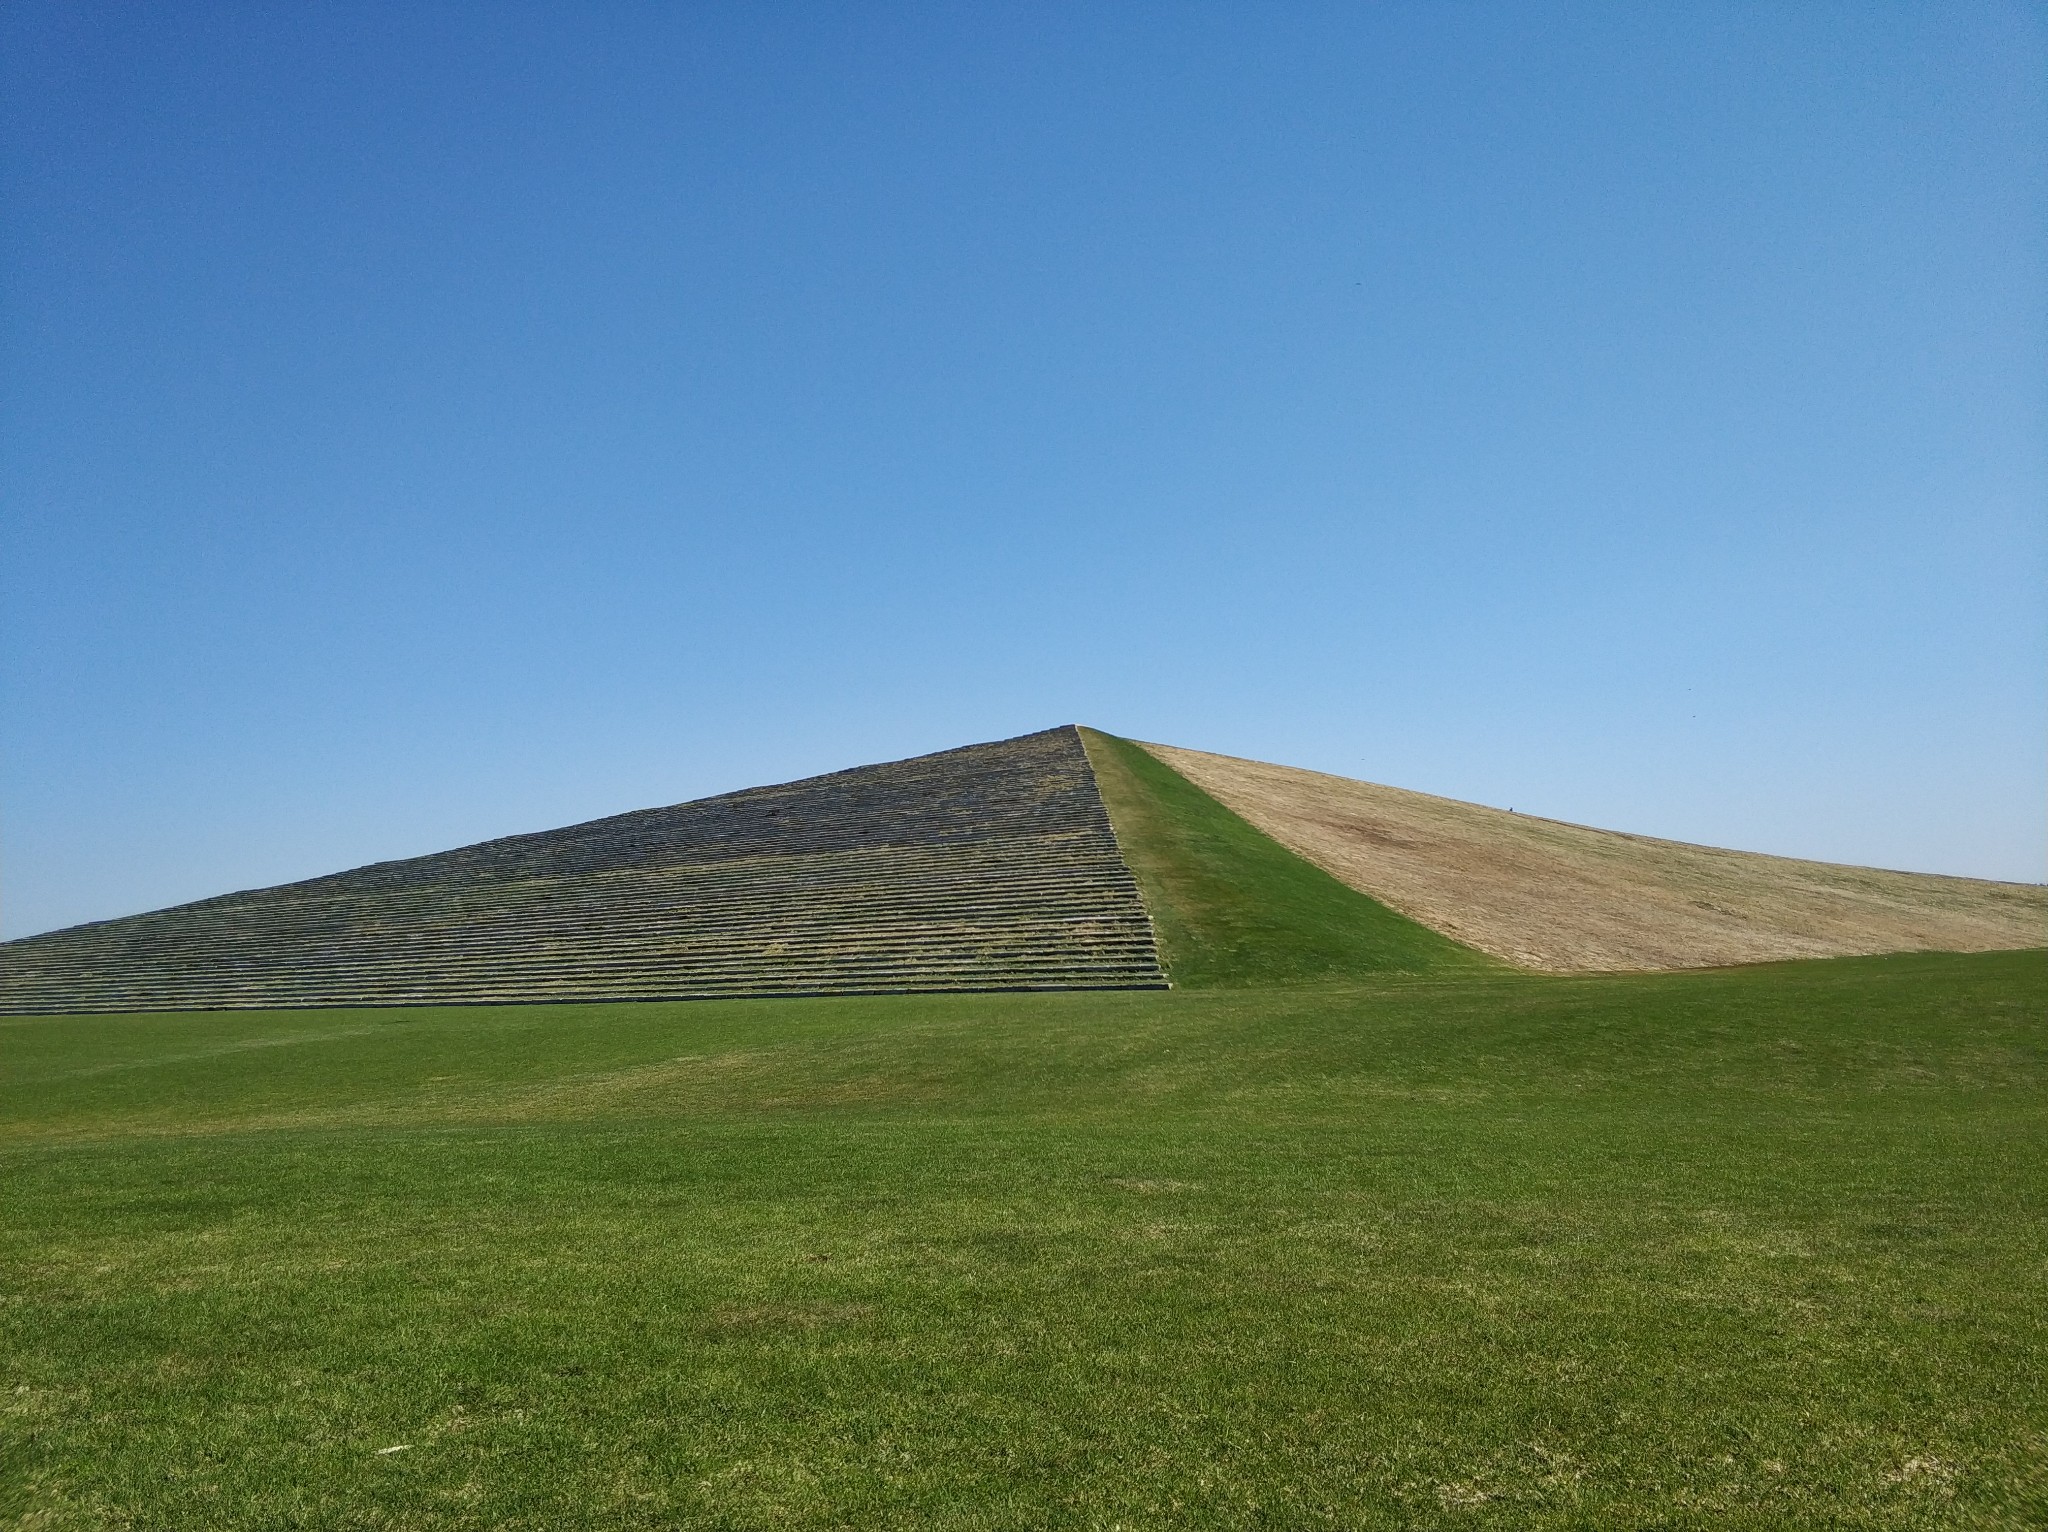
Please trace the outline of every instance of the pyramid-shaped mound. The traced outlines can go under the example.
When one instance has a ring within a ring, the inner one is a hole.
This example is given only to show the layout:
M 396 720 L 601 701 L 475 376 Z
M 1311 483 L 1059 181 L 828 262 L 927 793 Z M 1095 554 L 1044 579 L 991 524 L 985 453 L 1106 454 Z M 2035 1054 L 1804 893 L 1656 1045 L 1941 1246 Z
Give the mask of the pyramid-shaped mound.
M 1156 988 L 1166 984 L 1147 912 L 1120 851 L 1078 731 L 1070 727 L 684 803 L 29 937 L 0 945 L 0 1013 L 518 1002 L 1015 989 Z
M 619 816 L 0 943 L 0 1014 L 543 1002 L 1050 989 L 1253 987 L 1404 973 L 1655 970 L 1861 953 L 2037 947 L 2048 939 L 2048 888 L 1787 860 L 1593 829 L 1286 767 L 1137 742 L 1070 727 Z

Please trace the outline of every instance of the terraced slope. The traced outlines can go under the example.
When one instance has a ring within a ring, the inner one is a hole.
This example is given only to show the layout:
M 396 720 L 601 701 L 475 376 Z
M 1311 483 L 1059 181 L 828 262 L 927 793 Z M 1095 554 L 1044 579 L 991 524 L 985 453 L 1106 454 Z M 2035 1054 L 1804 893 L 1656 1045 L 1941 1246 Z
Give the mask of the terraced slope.
M 1118 846 L 1076 729 L 1063 729 L 609 818 L 0 944 L 0 1014 L 1022 989 L 1164 987 L 1150 921 Z
M 1144 749 L 1260 830 L 1351 887 L 1468 946 L 1526 968 L 1555 971 L 1644 971 L 1922 950 L 1966 952 L 2048 947 L 2048 887 L 1818 863 L 1700 846 L 1579 826 L 1310 771 L 1159 745 Z

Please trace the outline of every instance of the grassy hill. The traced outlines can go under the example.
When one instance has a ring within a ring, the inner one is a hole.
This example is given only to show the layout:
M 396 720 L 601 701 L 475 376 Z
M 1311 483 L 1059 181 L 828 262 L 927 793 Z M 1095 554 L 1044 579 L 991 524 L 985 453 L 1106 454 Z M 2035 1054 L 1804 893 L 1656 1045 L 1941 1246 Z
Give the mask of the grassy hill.
M 2048 887 L 1822 863 L 1688 844 L 1582 826 L 1311 771 L 1161 745 L 1142 748 L 1243 819 L 1337 880 L 1464 944 L 1521 967 L 1551 971 L 1645 971 L 1890 952 L 2015 950 L 2048 946 Z
M 1294 769 L 1062 728 L 629 814 L 0 943 L 0 1014 L 1122 988 L 1308 983 L 1343 975 L 1516 966 L 1550 971 L 1649 970 L 1899 950 L 2000 950 L 2048 944 L 2048 888 L 1789 861 L 1589 829 Z
M 1467 965 L 1338 981 L 1149 992 L 19 1018 L 0 1022 L 1 1524 L 26 1528 L 1681 1528 L 2036 1528 L 2047 1514 L 2048 958 L 2030 953 L 1857 959 L 1681 974 L 1547 978 Z

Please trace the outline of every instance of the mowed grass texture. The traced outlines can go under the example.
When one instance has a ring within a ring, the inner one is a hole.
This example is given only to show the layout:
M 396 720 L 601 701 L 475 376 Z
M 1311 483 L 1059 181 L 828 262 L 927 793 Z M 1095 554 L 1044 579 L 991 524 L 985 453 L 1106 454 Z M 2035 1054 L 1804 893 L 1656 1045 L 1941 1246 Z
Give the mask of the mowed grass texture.
M 2036 953 L 1860 959 L 1682 974 L 1564 979 L 1477 972 L 1259 990 L 21 1019 L 0 1023 L 0 1173 L 5 1187 L 0 1469 L 5 1524 L 23 1528 L 2039 1527 L 2048 1516 L 2048 1044 L 2048 960 Z
M 1176 986 L 1202 988 L 1274 985 L 1369 973 L 1492 969 L 1501 965 L 1342 883 L 1269 837 L 1133 742 L 1084 728 L 1083 739 L 1127 863 L 1139 882 L 1153 921 L 1163 963 Z

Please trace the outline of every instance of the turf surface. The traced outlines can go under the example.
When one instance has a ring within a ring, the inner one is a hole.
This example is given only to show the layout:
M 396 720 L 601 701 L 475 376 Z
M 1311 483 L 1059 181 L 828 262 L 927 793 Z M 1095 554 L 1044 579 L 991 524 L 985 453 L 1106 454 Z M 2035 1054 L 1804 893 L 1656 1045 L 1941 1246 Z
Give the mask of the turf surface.
M 1175 985 L 1188 988 L 1266 986 L 1371 973 L 1493 969 L 1503 966 L 1359 892 L 1282 846 L 1132 741 L 1083 728 L 1082 735 L 1126 860 L 1138 880 L 1154 923 L 1163 963 Z
M 1482 972 L 1203 992 L 23 1019 L 1 1022 L 0 1522 L 28 1528 L 2039 1527 L 2047 1517 L 2048 959 L 2035 953 L 1861 959 L 1702 973 L 1564 980 Z

